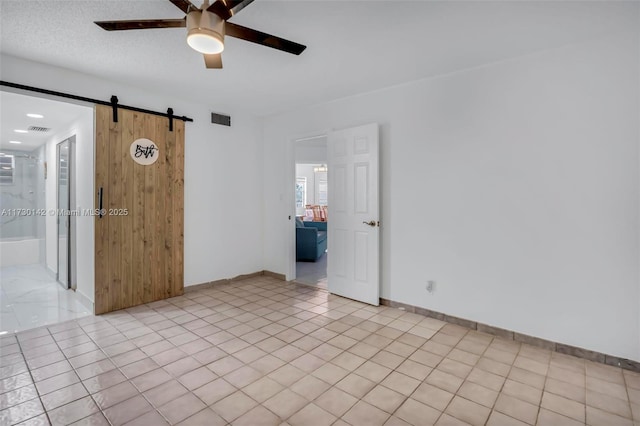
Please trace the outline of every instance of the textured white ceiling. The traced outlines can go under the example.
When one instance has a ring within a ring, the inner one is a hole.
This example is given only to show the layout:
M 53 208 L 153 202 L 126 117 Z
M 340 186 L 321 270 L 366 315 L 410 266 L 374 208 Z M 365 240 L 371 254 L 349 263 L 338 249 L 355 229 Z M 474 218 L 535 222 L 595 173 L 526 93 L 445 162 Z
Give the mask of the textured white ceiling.
M 183 13 L 167 0 L 133 1 L 102 0 L 90 1 L 28 1 L 0 0 L 2 53 L 68 68 L 179 97 L 201 101 L 216 110 L 245 110 L 259 116 L 361 93 L 580 41 L 636 25 L 638 21 L 638 3 L 633 2 L 417 1 L 281 1 L 257 0 L 233 18 L 233 22 L 284 37 L 308 45 L 307 50 L 299 57 L 227 37 L 223 70 L 206 70 L 200 55 L 187 47 L 184 29 L 107 32 L 93 24 L 94 20 L 181 18 Z
M 43 144 L 55 134 L 66 130 L 71 123 L 80 116 L 82 110 L 88 108 L 72 104 L 8 92 L 0 91 L 0 149 L 11 150 L 30 151 Z M 34 126 L 50 128 L 51 131 L 44 133 L 39 132 L 15 133 L 15 129 L 26 129 L 30 126 Z M 28 113 L 42 114 L 44 118 L 34 118 L 26 117 Z M 21 144 L 10 144 L 11 140 L 22 142 Z

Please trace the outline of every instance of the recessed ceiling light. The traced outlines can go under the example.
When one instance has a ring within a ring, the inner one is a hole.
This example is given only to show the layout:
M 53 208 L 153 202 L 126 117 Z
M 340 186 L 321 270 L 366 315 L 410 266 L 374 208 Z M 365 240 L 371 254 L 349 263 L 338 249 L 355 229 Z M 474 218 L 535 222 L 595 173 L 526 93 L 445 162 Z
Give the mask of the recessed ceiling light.
M 28 113 L 27 116 L 31 118 L 44 118 L 44 116 L 40 114 L 30 113 Z
M 19 133 L 28 133 L 28 131 L 26 130 L 19 129 L 15 129 L 14 132 Z
M 9 141 L 10 144 L 20 144 L 23 142 L 19 141 L 15 141 L 15 140 L 13 141 Z

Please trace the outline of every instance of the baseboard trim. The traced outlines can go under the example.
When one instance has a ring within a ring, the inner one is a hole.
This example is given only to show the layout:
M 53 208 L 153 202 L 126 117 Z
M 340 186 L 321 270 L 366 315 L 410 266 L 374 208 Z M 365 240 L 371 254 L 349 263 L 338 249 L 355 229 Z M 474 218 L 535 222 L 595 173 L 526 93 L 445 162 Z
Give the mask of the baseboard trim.
M 45 263 L 45 269 L 50 277 L 54 280 L 57 280 L 57 271 L 56 271 L 52 269 L 47 265 Z
M 523 343 L 564 354 L 570 355 L 592 361 L 609 365 L 636 372 L 640 372 L 640 362 L 622 358 L 577 347 L 544 339 L 489 325 L 449 315 L 428 309 L 386 299 L 380 298 L 380 304 L 386 306 L 403 309 L 408 312 L 414 313 L 429 317 L 464 327 L 500 337 L 505 339 Z
M 248 274 L 245 274 L 239 275 L 230 279 L 230 281 L 241 281 L 247 279 L 265 275 L 264 274 L 263 271 L 260 271 L 252 273 Z
M 220 285 L 244 280 L 261 276 L 267 276 L 278 279 L 284 281 L 285 279 L 285 275 L 272 272 L 270 271 L 264 270 L 251 273 L 247 274 L 243 274 L 230 278 L 222 279 L 204 283 L 188 286 L 184 287 L 184 294 L 189 293 L 197 291 L 204 289 L 211 288 Z
M 91 313 L 95 315 L 95 306 L 93 301 L 86 295 L 80 291 L 76 289 L 75 293 L 79 300 L 81 304 L 85 307 L 90 310 Z
M 282 281 L 286 281 L 286 276 L 285 274 L 281 274 L 266 270 L 263 271 L 263 275 L 278 279 Z

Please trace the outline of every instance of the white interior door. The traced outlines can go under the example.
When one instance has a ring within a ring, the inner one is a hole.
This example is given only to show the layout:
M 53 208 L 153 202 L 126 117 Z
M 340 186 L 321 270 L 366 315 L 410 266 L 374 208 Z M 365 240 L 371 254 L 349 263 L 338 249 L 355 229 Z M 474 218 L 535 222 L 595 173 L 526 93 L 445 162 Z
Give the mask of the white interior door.
M 328 182 L 329 186 L 328 197 L 328 250 L 329 258 L 327 271 L 328 289 L 332 293 L 374 305 L 379 305 L 379 144 L 377 123 L 329 133 L 328 141 Z

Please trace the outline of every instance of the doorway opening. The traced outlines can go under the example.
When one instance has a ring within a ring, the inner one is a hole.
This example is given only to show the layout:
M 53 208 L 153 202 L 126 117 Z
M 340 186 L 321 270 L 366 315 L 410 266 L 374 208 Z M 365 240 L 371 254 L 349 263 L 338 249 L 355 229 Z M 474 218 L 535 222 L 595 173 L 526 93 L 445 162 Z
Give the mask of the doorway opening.
M 0 142 L 0 262 L 0 334 L 28 329 L 86 316 L 93 312 L 90 298 L 76 292 L 78 276 L 77 245 L 89 236 L 85 233 L 81 239 L 76 231 L 78 221 L 90 223 L 93 217 L 80 217 L 77 186 L 78 178 L 77 167 L 93 169 L 93 108 L 16 93 L 0 91 L 0 102 L 3 106 L 0 116 L 1 137 Z M 81 183 L 84 199 L 89 188 L 89 202 L 83 200 L 87 211 L 92 207 L 92 181 Z M 76 162 L 76 138 L 82 145 L 80 162 Z M 82 269 L 92 268 L 92 263 L 86 266 L 84 257 Z M 94 285 L 83 281 L 83 286 Z
M 318 223 L 327 224 L 327 250 L 326 286 L 330 293 L 377 306 L 380 302 L 380 232 L 379 135 L 379 125 L 375 122 L 354 127 L 330 131 L 321 136 L 316 136 L 303 139 L 291 139 L 288 151 L 289 177 L 287 195 L 290 199 L 288 220 L 295 218 L 295 226 L 288 227 L 289 239 L 289 261 L 286 279 L 301 282 L 296 273 L 297 241 L 297 234 L 306 223 L 296 213 L 296 163 L 305 164 L 318 163 L 327 165 L 327 214 Z M 317 239 L 319 251 L 322 254 L 322 247 Z M 299 205 L 305 201 L 298 195 Z
M 295 241 L 295 282 L 327 288 L 328 242 L 329 235 L 327 226 L 329 218 L 328 191 L 327 142 L 327 137 L 323 135 L 295 141 L 294 153 L 295 159 Z

